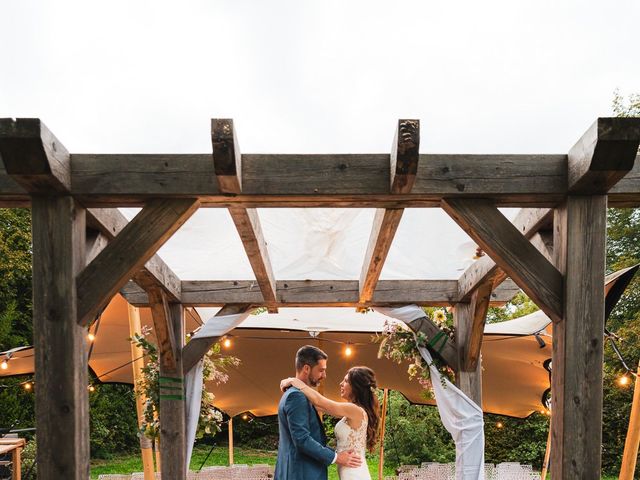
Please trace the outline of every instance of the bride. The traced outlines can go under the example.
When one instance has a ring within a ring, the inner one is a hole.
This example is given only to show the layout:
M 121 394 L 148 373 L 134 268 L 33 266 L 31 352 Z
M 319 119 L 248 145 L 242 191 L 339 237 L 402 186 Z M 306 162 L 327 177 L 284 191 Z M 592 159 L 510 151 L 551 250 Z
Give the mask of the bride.
M 351 367 L 340 384 L 340 396 L 347 402 L 335 402 L 325 397 L 301 381 L 293 377 L 282 380 L 280 386 L 282 390 L 292 386 L 298 388 L 316 408 L 335 417 L 342 417 L 334 428 L 337 443 L 336 452 L 352 450 L 365 458 L 365 450 L 372 451 L 377 441 L 379 421 L 379 404 L 375 394 L 376 382 L 374 371 L 365 366 Z M 338 465 L 338 473 L 340 480 L 372 480 L 365 461 L 357 468 L 349 468 Z

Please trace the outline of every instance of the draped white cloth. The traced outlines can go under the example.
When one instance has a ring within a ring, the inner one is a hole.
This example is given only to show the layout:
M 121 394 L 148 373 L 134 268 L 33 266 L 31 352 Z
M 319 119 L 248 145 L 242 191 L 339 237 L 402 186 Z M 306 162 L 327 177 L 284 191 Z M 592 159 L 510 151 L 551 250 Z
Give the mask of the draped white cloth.
M 195 440 L 199 416 L 202 395 L 203 381 L 203 363 L 201 359 L 186 375 L 185 380 L 186 414 L 186 463 L 188 471 Z M 192 338 L 192 340 L 202 338 L 221 337 L 233 329 L 241 323 L 250 315 L 250 311 L 244 313 L 220 316 L 215 316 L 209 319 Z
M 433 363 L 432 357 L 426 348 L 419 348 L 420 354 L 429 365 L 433 388 L 440 417 L 446 429 L 452 436 L 456 446 L 456 480 L 484 480 L 484 425 L 482 409 L 446 378 L 442 377 Z M 402 321 L 406 323 L 425 316 L 424 311 L 415 304 L 398 308 L 374 308 L 380 312 L 388 316 Z

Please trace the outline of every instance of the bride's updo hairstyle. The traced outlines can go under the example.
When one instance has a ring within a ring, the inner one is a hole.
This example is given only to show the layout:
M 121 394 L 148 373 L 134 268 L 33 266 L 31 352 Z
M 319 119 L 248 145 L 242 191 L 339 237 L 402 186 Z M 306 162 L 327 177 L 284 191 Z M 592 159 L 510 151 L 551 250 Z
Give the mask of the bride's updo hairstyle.
M 367 434 L 367 449 L 372 452 L 378 439 L 379 415 L 379 403 L 376 394 L 377 384 L 374 371 L 368 367 L 362 366 L 357 366 L 350 369 L 347 374 L 347 378 L 352 390 L 353 397 L 353 402 L 361 407 L 365 410 L 368 417 Z

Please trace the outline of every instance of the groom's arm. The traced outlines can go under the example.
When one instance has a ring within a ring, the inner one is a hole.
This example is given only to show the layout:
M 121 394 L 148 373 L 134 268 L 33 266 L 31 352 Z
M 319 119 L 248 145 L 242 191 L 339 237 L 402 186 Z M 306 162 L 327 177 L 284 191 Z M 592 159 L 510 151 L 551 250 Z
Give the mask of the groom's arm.
M 302 452 L 327 466 L 333 463 L 336 457 L 335 451 L 329 448 L 324 446 L 311 437 L 309 426 L 310 422 L 308 407 L 308 403 L 303 393 L 294 389 L 289 394 L 285 402 L 285 411 L 287 415 L 289 428 L 292 440 L 295 446 Z

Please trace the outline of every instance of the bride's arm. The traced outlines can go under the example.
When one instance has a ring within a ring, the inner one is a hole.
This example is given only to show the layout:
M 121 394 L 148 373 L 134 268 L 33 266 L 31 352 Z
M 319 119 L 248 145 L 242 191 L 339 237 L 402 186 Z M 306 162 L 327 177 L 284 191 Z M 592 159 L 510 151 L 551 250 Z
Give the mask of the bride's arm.
M 293 386 L 299 389 L 309 400 L 316 407 L 335 417 L 346 417 L 350 420 L 356 420 L 355 424 L 362 422 L 362 412 L 359 407 L 352 403 L 348 402 L 336 402 L 327 398 L 300 380 L 292 377 L 281 381 L 281 389 L 284 390 L 289 386 Z M 353 424 L 355 422 L 349 422 Z

